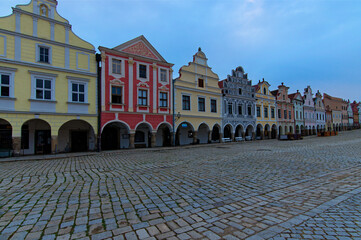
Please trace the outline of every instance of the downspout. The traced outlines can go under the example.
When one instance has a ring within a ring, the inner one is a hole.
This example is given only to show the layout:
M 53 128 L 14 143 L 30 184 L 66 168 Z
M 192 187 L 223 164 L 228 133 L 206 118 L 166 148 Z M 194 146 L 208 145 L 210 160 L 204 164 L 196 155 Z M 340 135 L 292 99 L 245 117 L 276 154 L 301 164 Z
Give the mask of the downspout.
M 175 133 L 175 86 L 174 88 L 175 79 L 172 79 L 172 100 L 173 116 L 173 141 L 172 145 L 175 146 L 176 139 L 174 138 L 176 138 Z
M 97 103 L 98 110 L 97 108 L 98 118 L 98 125 L 97 142 L 97 151 L 100 152 L 101 150 L 101 63 L 100 65 L 101 60 L 101 56 L 100 54 L 96 54 L 97 68 L 97 99 L 98 105 Z

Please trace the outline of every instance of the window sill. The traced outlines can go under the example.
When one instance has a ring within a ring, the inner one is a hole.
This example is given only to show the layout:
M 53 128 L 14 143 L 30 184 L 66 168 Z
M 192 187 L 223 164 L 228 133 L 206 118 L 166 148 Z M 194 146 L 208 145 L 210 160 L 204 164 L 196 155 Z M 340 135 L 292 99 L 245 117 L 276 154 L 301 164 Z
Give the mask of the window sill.
M 0 100 L 11 100 L 15 101 L 17 99 L 13 97 L 1 96 L 0 96 Z
M 140 107 L 149 108 L 151 106 L 145 105 L 138 105 L 138 104 L 135 106 Z
M 125 106 L 127 104 L 119 103 L 113 103 L 109 102 L 109 105 L 121 106 Z
M 47 62 L 37 61 L 37 63 L 44 64 L 52 65 L 51 64 L 51 62 Z
M 34 102 L 47 102 L 52 103 L 56 103 L 58 102 L 54 100 L 50 100 L 38 99 L 29 99 L 29 101 Z
M 157 107 L 160 109 L 170 109 L 170 107 Z
M 85 103 L 81 102 L 69 102 L 68 100 L 67 104 L 71 104 L 84 105 L 90 105 L 90 103 L 84 102 Z

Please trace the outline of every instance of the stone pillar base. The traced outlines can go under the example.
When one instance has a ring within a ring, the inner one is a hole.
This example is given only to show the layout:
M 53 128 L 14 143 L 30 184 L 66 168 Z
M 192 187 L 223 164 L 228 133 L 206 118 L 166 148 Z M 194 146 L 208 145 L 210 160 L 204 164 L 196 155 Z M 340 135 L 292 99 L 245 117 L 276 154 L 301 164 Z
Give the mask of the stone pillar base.
M 59 151 L 58 148 L 58 136 L 51 136 L 51 152 L 54 154 L 58 152 Z
M 135 133 L 131 133 L 130 135 L 129 133 L 129 148 L 135 148 L 134 141 L 135 143 Z
M 21 137 L 12 137 L 13 154 L 15 156 L 19 156 L 21 152 Z

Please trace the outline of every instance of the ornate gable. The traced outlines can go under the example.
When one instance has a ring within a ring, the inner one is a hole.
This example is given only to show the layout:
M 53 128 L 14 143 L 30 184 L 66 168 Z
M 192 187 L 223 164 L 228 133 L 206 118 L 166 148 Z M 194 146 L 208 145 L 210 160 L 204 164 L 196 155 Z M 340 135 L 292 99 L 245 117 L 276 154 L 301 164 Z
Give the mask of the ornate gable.
M 156 50 L 146 39 L 143 35 L 141 36 L 136 38 L 120 45 L 112 49 L 122 52 L 129 53 L 135 55 L 160 61 L 166 62 L 165 60 Z

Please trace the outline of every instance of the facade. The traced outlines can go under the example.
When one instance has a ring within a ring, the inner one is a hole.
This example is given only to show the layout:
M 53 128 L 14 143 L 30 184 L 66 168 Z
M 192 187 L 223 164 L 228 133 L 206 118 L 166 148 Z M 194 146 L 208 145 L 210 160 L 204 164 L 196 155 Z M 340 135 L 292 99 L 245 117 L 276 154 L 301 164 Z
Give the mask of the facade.
M 326 129 L 326 114 L 321 93 L 318 90 L 316 94 L 315 93 L 314 104 L 315 108 L 316 124 L 316 128 L 317 132 L 324 132 Z
M 359 125 L 361 125 L 361 102 L 359 102 L 357 107 L 358 109 L 359 121 Z
M 316 116 L 314 103 L 313 99 L 313 95 L 312 90 L 310 86 L 306 86 L 308 87 L 304 89 L 304 97 L 303 95 L 304 103 L 304 117 L 306 133 L 308 135 L 312 135 L 316 134 Z
M 353 129 L 354 124 L 353 117 L 353 112 L 350 101 L 348 101 L 347 109 L 348 117 L 348 125 L 347 129 L 349 130 Z
M 350 104 L 353 112 L 353 128 L 360 128 L 359 117 L 359 113 L 358 109 L 359 103 L 358 103 L 355 101 Z
M 323 98 L 324 104 L 326 111 L 326 115 L 330 113 L 331 113 L 331 118 L 332 120 L 331 125 L 332 131 L 340 131 L 342 127 L 341 128 L 342 120 L 342 112 L 343 100 L 340 98 L 333 97 L 325 93 L 324 92 Z M 328 117 L 327 120 L 328 122 Z
M 344 100 L 342 100 L 342 129 L 343 131 L 348 129 L 349 122 L 348 111 L 348 101 Z
M 1 85 L 0 108 L 0 134 L 2 154 L 43 154 L 61 152 L 94 150 L 96 146 L 97 120 L 96 97 L 96 69 L 95 50 L 93 46 L 80 38 L 72 32 L 70 23 L 57 13 L 57 0 L 32 0 L 29 4 L 16 6 L 10 16 L 0 18 L 0 63 Z
M 242 137 L 249 136 L 254 138 L 255 134 L 254 135 L 256 120 L 254 111 L 255 107 L 255 94 L 254 89 L 252 86 L 252 81 L 248 80 L 247 76 L 242 67 L 238 66 L 236 70 L 232 70 L 232 74 L 227 76 L 227 78 L 219 82 L 219 86 L 222 90 L 223 117 L 222 121 L 223 137 L 234 140 L 234 137 Z
M 297 92 L 289 95 L 288 96 L 291 101 L 292 104 L 293 102 L 294 114 L 294 121 L 295 133 L 304 135 L 304 123 L 303 114 L 304 116 L 303 109 L 303 98 L 297 89 Z
M 259 81 L 257 85 L 254 85 L 255 91 L 256 102 L 257 132 L 260 131 L 262 138 L 268 139 L 273 138 L 271 139 L 277 138 L 277 114 L 276 99 L 269 89 L 270 85 L 268 82 L 263 79 L 262 81 Z
M 282 82 L 282 84 L 278 86 L 278 90 L 275 90 L 271 92 L 276 98 L 277 109 L 277 113 L 278 131 L 279 135 L 283 135 L 291 133 L 292 135 L 294 132 L 294 120 L 293 105 L 290 100 L 288 96 L 288 91 L 289 87 L 286 87 Z
M 179 73 L 179 77 L 174 80 L 175 98 L 175 109 L 174 109 L 176 116 L 175 120 L 176 138 L 176 145 L 183 145 L 199 143 L 217 142 L 221 141 L 223 135 L 222 126 L 222 115 L 221 90 L 218 85 L 219 78 L 208 65 L 206 56 L 199 48 L 197 53 L 193 57 L 193 61 L 187 65 L 180 68 Z
M 143 35 L 111 49 L 104 47 L 100 47 L 102 65 L 101 74 L 101 146 L 103 150 L 108 150 L 126 148 L 133 148 L 163 146 L 170 146 L 172 141 L 172 113 L 171 109 L 172 103 L 172 68 L 173 64 L 167 62 L 147 40 Z

